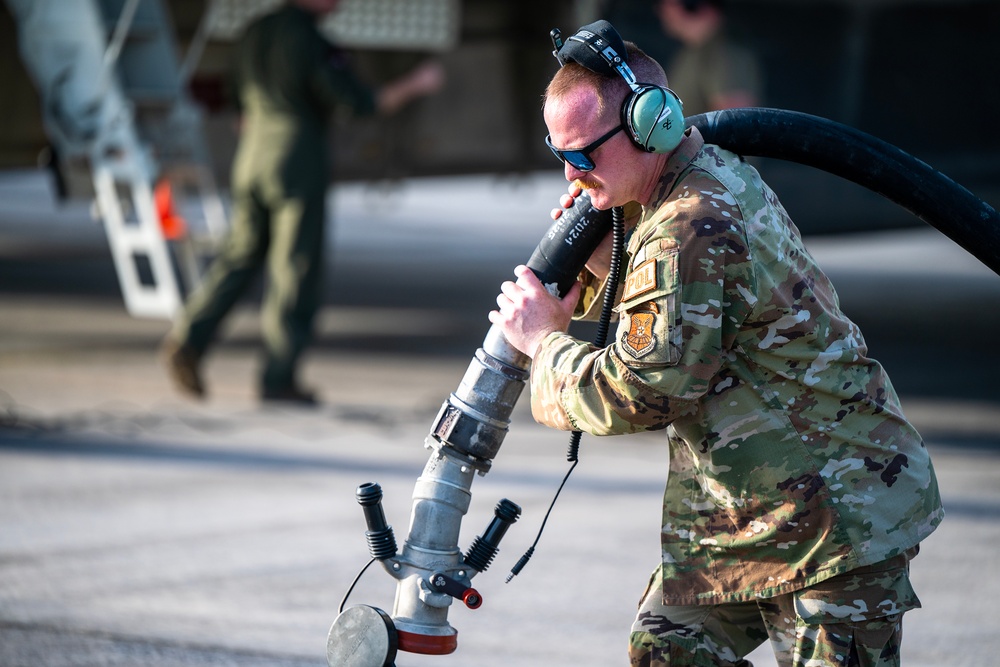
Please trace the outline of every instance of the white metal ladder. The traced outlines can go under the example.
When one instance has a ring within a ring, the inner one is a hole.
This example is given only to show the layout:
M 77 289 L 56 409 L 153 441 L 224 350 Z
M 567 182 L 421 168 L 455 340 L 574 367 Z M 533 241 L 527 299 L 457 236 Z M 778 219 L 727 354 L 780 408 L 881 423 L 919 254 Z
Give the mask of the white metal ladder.
M 161 0 L 7 0 L 19 27 L 22 58 L 39 89 L 47 132 L 62 159 L 83 159 L 89 164 L 98 211 L 104 225 L 127 310 L 134 316 L 172 318 L 178 310 L 185 290 L 193 289 L 200 277 L 201 254 L 210 254 L 226 228 L 225 214 L 207 159 L 201 135 L 201 118 L 185 91 L 190 62 L 181 67 L 175 50 L 173 24 Z M 192 220 L 188 234 L 175 240 L 166 240 L 154 201 L 154 187 L 161 179 L 176 180 L 180 186 L 195 190 L 200 204 L 200 220 Z

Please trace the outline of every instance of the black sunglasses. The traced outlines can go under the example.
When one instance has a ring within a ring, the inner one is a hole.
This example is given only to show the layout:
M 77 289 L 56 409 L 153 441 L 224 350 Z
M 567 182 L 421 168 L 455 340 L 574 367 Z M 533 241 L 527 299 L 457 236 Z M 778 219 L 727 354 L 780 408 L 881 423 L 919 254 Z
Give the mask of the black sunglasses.
M 551 142 L 551 135 L 546 136 L 545 140 L 546 144 L 555 156 L 563 162 L 567 162 L 576 169 L 580 171 L 587 172 L 591 171 L 596 167 L 593 161 L 588 154 L 595 150 L 618 132 L 624 129 L 623 125 L 618 125 L 604 135 L 585 147 L 578 149 L 560 149 L 554 146 Z

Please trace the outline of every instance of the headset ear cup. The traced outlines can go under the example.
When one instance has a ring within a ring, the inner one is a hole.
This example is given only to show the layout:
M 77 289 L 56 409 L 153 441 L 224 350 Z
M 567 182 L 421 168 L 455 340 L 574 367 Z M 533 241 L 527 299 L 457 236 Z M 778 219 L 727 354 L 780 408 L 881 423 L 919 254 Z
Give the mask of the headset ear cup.
M 667 153 L 675 149 L 682 140 L 685 130 L 682 102 L 672 90 L 657 86 L 647 85 L 630 96 L 623 107 L 623 121 L 633 140 L 639 147 L 648 152 Z

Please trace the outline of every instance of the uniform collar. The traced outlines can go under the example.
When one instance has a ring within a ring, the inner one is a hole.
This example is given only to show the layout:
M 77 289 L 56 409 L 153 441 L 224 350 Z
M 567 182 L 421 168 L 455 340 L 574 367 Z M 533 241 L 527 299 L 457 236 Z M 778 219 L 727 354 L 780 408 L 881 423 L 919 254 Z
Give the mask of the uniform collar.
M 652 198 L 648 205 L 644 206 L 645 211 L 658 209 L 669 196 L 673 189 L 681 173 L 687 169 L 704 147 L 705 142 L 697 127 L 692 127 L 687 129 L 679 145 L 669 156 L 656 187 Z

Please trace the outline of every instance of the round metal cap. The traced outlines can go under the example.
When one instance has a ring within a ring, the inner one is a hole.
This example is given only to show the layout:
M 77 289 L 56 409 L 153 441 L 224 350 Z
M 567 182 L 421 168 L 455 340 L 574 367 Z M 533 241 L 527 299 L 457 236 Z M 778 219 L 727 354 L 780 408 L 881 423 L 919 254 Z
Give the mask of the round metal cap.
M 348 608 L 338 616 L 332 625 L 328 636 L 327 655 L 329 667 L 393 667 L 398 647 L 398 639 L 396 630 L 390 616 L 380 609 L 364 605 L 357 605 Z

